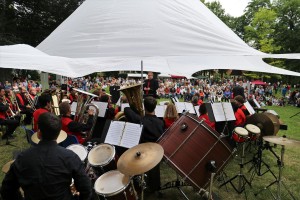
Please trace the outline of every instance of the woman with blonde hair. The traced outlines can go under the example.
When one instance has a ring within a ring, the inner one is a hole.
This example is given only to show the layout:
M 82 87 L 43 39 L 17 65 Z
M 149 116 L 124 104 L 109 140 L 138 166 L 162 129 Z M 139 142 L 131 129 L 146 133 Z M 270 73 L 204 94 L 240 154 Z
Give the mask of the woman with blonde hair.
M 169 103 L 166 108 L 163 120 L 164 120 L 164 128 L 166 129 L 168 128 L 179 118 L 177 110 L 175 105 L 171 103 Z

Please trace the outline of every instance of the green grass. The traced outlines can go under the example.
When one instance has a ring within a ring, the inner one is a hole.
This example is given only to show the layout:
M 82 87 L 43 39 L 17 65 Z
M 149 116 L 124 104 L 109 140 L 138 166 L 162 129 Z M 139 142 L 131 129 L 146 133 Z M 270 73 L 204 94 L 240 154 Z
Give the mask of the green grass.
M 286 146 L 283 174 L 283 178 L 284 182 L 288 187 L 296 198 L 300 200 L 300 177 L 298 173 L 300 172 L 300 155 L 298 152 L 300 151 L 300 147 L 294 147 Z M 299 112 L 300 112 L 300 108 L 290 106 L 282 107 L 273 106 L 268 108 L 276 111 L 279 115 L 281 120 L 288 125 L 288 130 L 280 130 L 278 135 L 286 135 L 290 138 L 300 140 L 300 114 L 292 118 L 289 117 Z M 18 147 L 5 146 L 5 140 L 0 142 L 1 147 L 0 148 L 1 152 L 0 157 L 0 166 L 2 166 L 9 161 L 12 160 L 13 154 L 15 152 L 23 150 L 29 147 L 26 140 L 24 131 L 20 126 L 17 130 L 18 133 L 13 134 L 17 137 L 10 142 Z M 246 187 L 247 200 L 268 200 L 272 198 L 268 190 L 264 191 L 255 198 L 254 194 L 274 180 L 274 178 L 269 172 L 262 176 L 255 176 L 252 184 L 252 188 Z M 218 188 L 218 185 L 222 182 L 215 180 L 213 188 L 214 193 L 222 199 L 231 199 L 240 200 L 245 199 L 244 193 L 238 195 L 228 183 L 227 187 Z M 161 179 L 162 185 L 168 182 L 176 180 L 176 173 L 166 164 L 162 162 L 161 169 Z M 228 164 L 224 171 L 229 179 L 239 172 L 239 157 L 235 156 Z M 277 177 L 278 175 L 277 161 L 270 151 L 264 150 L 263 153 L 263 159 L 270 167 Z M 177 188 L 163 190 L 163 199 L 184 199 Z M 196 191 L 194 191 L 192 187 L 187 186 L 182 188 L 186 194 L 191 199 L 200 199 Z M 247 171 L 251 168 L 251 163 L 245 166 L 244 172 L 246 177 L 249 178 L 251 174 Z M 153 200 L 158 198 L 153 194 L 145 196 L 145 200 Z M 245 161 L 251 160 L 254 151 L 250 152 L 247 152 Z M 280 156 L 280 146 L 278 145 L 275 151 Z M 5 173 L 0 173 L 0 181 L 2 182 Z M 290 196 L 284 196 L 282 200 L 290 200 Z M 270 188 L 274 192 L 276 189 L 275 185 Z M 285 189 L 283 192 L 286 193 Z

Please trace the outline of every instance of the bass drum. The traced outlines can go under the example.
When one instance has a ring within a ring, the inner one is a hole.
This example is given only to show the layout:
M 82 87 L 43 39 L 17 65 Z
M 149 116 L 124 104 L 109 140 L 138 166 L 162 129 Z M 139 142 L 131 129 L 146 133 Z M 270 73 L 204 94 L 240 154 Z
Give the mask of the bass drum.
M 218 175 L 226 165 L 232 157 L 233 153 L 233 149 L 224 137 L 210 127 L 204 122 L 189 114 L 183 114 L 161 137 L 158 142 L 164 148 L 164 157 L 167 164 L 171 166 L 182 178 L 196 189 L 200 190 L 207 187 L 209 185 L 210 175 L 210 163 L 215 163 L 216 169 L 215 171 Z

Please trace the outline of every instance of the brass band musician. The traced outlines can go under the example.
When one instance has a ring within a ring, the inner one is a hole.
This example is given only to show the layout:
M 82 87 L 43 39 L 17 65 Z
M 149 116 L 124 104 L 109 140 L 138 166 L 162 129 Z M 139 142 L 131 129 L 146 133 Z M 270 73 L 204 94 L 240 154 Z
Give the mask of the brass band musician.
M 93 119 L 94 111 L 90 109 L 88 111 L 88 119 L 86 123 L 83 123 L 75 121 L 71 119 L 71 108 L 69 103 L 67 102 L 62 102 L 61 104 L 60 102 L 59 108 L 61 116 L 62 126 L 62 130 L 64 130 L 67 134 L 74 135 L 77 137 L 78 142 L 82 144 L 85 140 L 82 136 L 82 132 L 87 131 L 91 129 L 93 124 Z
M 51 110 L 51 96 L 49 94 L 45 93 L 46 94 L 42 94 L 38 99 L 40 108 L 36 110 L 33 114 L 33 122 L 34 120 L 33 126 L 34 124 L 33 128 L 34 132 L 38 131 L 38 120 L 39 116 L 43 113 L 48 112 Z
M 23 114 L 26 114 L 26 116 L 24 120 L 24 123 L 27 125 L 31 124 L 32 120 L 33 110 L 33 105 L 31 105 L 27 90 L 26 89 L 25 87 L 20 87 L 19 89 L 20 93 L 17 93 L 16 96 L 18 104 L 21 110 L 22 115 Z
M 5 95 L 5 91 L 3 87 L 1 87 L 0 90 L 0 125 L 4 125 L 7 127 L 6 130 L 6 131 L 2 137 L 2 139 L 6 139 L 14 137 L 12 135 L 17 127 L 19 126 L 19 121 L 14 119 L 10 119 L 9 117 L 12 113 L 12 105 L 7 102 L 6 99 Z

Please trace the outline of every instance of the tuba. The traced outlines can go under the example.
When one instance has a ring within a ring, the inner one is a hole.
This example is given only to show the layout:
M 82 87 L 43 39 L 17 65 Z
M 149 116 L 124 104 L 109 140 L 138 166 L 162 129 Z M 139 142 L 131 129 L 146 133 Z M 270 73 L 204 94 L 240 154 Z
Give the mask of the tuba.
M 141 90 L 142 84 L 134 84 L 136 85 L 128 86 L 127 86 L 123 88 L 119 89 L 119 91 L 123 92 L 123 93 L 126 97 L 130 106 L 130 107 L 134 107 L 138 112 L 138 113 L 140 116 L 144 116 L 144 111 L 143 107 Z M 123 116 L 121 112 L 121 114 L 117 113 L 115 119 L 118 120 Z

